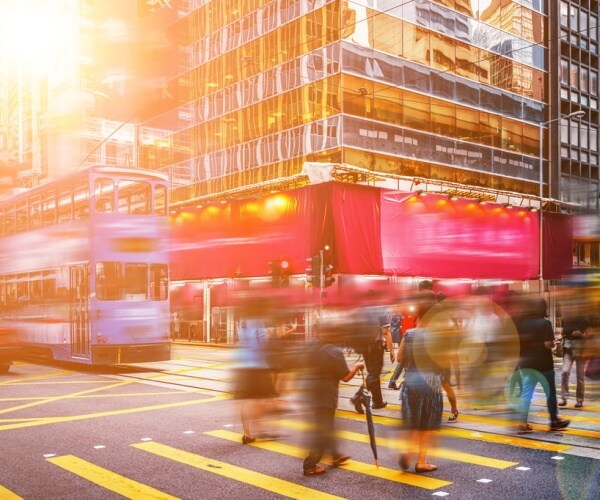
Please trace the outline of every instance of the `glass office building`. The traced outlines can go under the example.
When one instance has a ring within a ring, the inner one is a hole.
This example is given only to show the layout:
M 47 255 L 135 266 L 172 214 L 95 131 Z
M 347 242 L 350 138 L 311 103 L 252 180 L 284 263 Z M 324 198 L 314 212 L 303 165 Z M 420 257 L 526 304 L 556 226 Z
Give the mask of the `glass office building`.
M 306 163 L 354 167 L 349 179 L 364 182 L 371 172 L 406 178 L 424 179 L 536 196 L 540 185 L 540 125 L 561 112 L 576 110 L 584 101 L 562 100 L 571 106 L 561 110 L 552 99 L 559 68 L 552 74 L 556 40 L 544 0 L 417 0 L 406 2 L 395 0 L 194 0 L 177 2 L 177 17 L 164 31 L 177 39 L 178 49 L 172 86 L 176 82 L 178 106 L 144 123 L 141 132 L 140 163 L 169 173 L 174 183 L 173 202 L 182 202 L 226 192 L 240 187 L 293 179 L 295 183 L 309 182 L 299 175 Z M 561 198 L 592 178 L 598 180 L 596 121 L 562 124 L 567 138 L 577 137 L 577 148 L 568 148 L 568 163 L 562 165 Z M 588 45 L 587 65 L 577 63 L 580 76 L 585 69 L 587 90 L 579 89 L 576 95 L 597 106 L 597 31 L 589 29 L 587 38 L 577 33 L 577 41 Z M 544 173 L 544 196 L 560 187 Z M 587 26 L 598 20 L 587 9 Z M 558 120 L 550 130 L 561 129 Z M 583 177 L 584 163 L 590 175 Z M 544 135 L 547 150 L 550 136 Z
M 550 87 L 551 108 L 554 119 L 582 109 L 586 113 L 580 120 L 570 121 L 563 119 L 552 128 L 552 178 L 559 179 L 558 183 L 551 184 L 552 196 L 572 204 L 580 211 L 597 212 L 599 207 L 599 127 L 600 123 L 599 106 L 599 34 L 598 21 L 600 12 L 597 0 L 562 0 L 551 4 L 551 53 L 555 54 L 552 60 L 551 74 L 556 75 Z

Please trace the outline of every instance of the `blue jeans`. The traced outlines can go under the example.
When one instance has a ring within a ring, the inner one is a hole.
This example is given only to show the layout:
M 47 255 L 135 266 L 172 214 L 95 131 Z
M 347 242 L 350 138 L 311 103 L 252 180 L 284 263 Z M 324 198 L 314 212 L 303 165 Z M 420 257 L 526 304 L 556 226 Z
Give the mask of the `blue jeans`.
M 547 406 L 551 422 L 555 421 L 558 417 L 557 404 L 556 386 L 554 370 L 550 370 L 541 372 L 534 369 L 520 369 L 519 371 L 522 379 L 523 387 L 520 400 L 519 409 L 520 416 L 523 423 L 527 422 L 530 405 L 536 385 L 540 383 L 545 393 Z

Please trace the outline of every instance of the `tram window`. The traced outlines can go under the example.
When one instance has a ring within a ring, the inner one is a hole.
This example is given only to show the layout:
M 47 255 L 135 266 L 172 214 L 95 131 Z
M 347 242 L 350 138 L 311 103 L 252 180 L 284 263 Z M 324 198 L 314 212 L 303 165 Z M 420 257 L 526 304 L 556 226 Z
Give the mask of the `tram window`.
M 41 201 L 39 197 L 36 197 L 29 200 L 29 229 L 35 229 L 41 227 L 42 223 Z
M 41 275 L 32 276 L 32 279 L 30 283 L 30 300 L 33 302 L 38 302 L 42 300 L 42 286 Z
M 45 193 L 42 205 L 42 220 L 44 226 L 51 226 L 56 224 L 56 196 L 54 192 Z
M 28 220 L 27 201 L 22 201 L 17 203 L 16 212 L 16 225 L 17 223 L 16 230 L 18 232 L 23 232 L 27 230 L 28 226 Z
M 109 213 L 113 211 L 114 201 L 114 184 L 112 179 L 106 178 L 100 178 L 95 180 L 95 208 L 97 212 Z
M 167 203 L 166 186 L 162 185 L 156 185 L 154 191 L 154 214 L 158 216 L 166 216 L 167 212 Z
M 6 283 L 6 301 L 7 305 L 12 306 L 14 306 L 17 302 L 17 284 L 15 281 L 11 281 L 11 282 Z M 14 275 L 13 274 L 13 278 L 14 280 Z
M 72 194 L 69 190 L 69 192 L 63 192 L 59 193 L 58 200 L 58 224 L 72 220 Z
M 26 277 L 19 277 L 19 281 L 17 283 L 17 300 L 19 305 L 25 304 L 29 302 L 29 297 L 28 282 Z
M 145 300 L 147 297 L 148 279 L 147 274 L 148 270 L 146 264 L 135 264 L 131 263 L 129 264 L 125 264 L 124 279 L 123 281 L 124 285 L 124 299 L 132 301 Z
M 74 219 L 86 219 L 89 215 L 89 193 L 87 188 L 81 188 L 74 192 Z
M 120 300 L 122 297 L 122 273 L 121 264 L 116 262 L 98 262 L 96 265 L 96 297 L 100 300 Z
M 12 206 L 6 207 L 6 211 L 4 217 L 4 234 L 8 235 L 16 233 L 16 212 L 13 204 Z
M 152 264 L 150 267 L 150 300 L 157 301 L 166 300 L 168 297 L 168 270 L 167 265 L 161 264 Z
M 118 196 L 118 211 L 122 214 L 139 214 L 146 215 L 150 214 L 151 197 L 150 184 L 146 182 L 120 181 L 119 183 Z
M 44 299 L 48 299 L 56 297 L 57 292 L 56 289 L 56 280 L 54 277 L 44 276 L 42 283 L 42 295 Z

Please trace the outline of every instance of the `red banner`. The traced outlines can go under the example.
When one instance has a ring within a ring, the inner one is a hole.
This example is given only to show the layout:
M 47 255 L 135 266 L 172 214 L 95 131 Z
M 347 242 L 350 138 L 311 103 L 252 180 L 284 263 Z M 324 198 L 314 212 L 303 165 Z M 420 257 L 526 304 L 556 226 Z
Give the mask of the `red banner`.
M 440 278 L 471 278 L 475 279 L 498 278 L 523 280 L 537 277 L 539 269 L 538 214 L 515 207 L 511 209 L 495 204 L 482 205 L 472 200 L 460 199 L 452 201 L 447 196 L 430 194 L 426 196 L 385 190 L 381 192 L 381 239 L 384 273 L 405 276 L 428 276 Z

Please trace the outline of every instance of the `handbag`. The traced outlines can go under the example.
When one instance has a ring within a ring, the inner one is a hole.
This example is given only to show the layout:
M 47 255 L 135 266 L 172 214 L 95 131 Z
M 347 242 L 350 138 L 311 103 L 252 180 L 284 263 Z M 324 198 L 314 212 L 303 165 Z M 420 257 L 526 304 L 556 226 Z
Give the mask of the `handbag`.
M 558 357 L 563 357 L 564 355 L 564 347 L 565 339 L 560 337 L 559 341 L 554 346 L 551 351 L 552 351 L 553 356 Z

